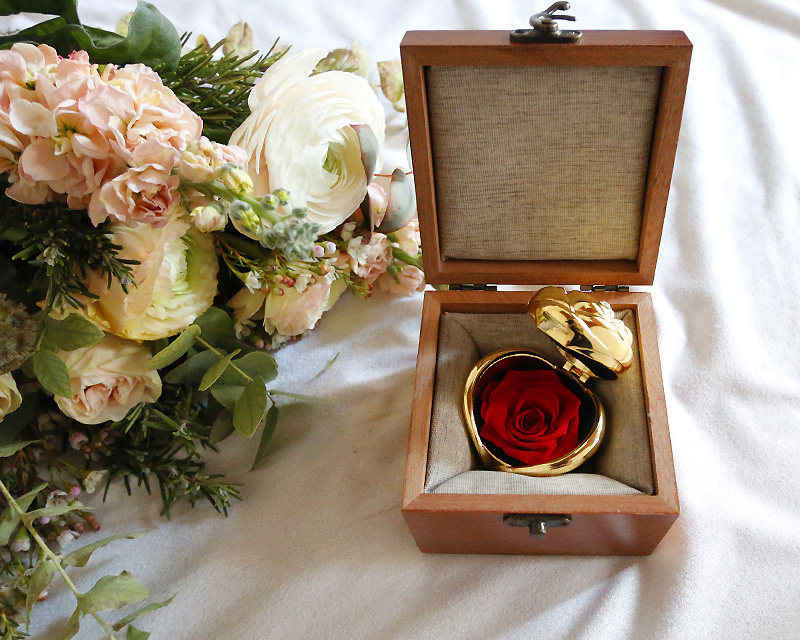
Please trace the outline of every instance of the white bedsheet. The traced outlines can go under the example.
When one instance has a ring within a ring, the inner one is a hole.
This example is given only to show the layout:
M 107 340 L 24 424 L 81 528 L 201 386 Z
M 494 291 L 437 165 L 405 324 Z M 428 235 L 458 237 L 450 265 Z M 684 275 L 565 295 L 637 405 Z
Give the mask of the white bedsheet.
M 313 335 L 277 354 L 282 369 L 275 387 L 330 398 L 330 404 L 285 408 L 267 461 L 259 471 L 247 473 L 258 442 L 231 437 L 210 466 L 244 483 L 244 499 L 226 520 L 206 506 L 175 508 L 171 522 L 158 517 L 159 500 L 140 494 L 127 500 L 118 486 L 99 514 L 107 534 L 150 528 L 145 540 L 117 542 L 95 556 L 89 569 L 71 571 L 80 589 L 87 590 L 100 575 L 132 570 L 150 588 L 153 601 L 177 595 L 172 605 L 140 620 L 156 639 L 499 639 L 800 638 L 800 272 L 800 70 L 800 3 L 796 0 L 575 0 L 572 7 L 582 29 L 682 29 L 695 45 L 681 138 L 653 293 L 682 515 L 652 556 L 643 558 L 565 558 L 421 555 L 400 514 L 401 489 L 422 296 L 399 300 L 377 294 L 367 302 L 345 300 L 323 318 Z M 214 42 L 239 18 L 249 21 L 262 48 L 279 36 L 287 44 L 336 48 L 357 37 L 377 60 L 399 57 L 401 35 L 409 29 L 518 28 L 546 5 L 507 0 L 406 0 L 399 2 L 161 0 L 160 7 L 182 30 L 201 32 Z M 73 595 L 59 585 L 35 617 L 33 638 L 52 638 L 74 607 Z M 82 0 L 80 10 L 85 23 L 109 27 L 134 4 L 126 0 Z M 404 163 L 403 141 L 395 136 L 385 164 Z M 102 638 L 101 629 L 88 620 L 79 638 Z M 391 116 L 389 124 L 397 130 L 403 117 Z M 333 368 L 317 375 L 338 352 Z

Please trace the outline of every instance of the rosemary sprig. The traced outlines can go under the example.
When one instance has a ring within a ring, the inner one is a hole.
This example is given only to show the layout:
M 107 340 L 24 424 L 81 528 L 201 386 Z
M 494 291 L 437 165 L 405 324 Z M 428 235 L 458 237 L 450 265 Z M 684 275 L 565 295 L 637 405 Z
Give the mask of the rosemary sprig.
M 228 52 L 215 60 L 214 56 L 223 45 L 223 40 L 212 46 L 201 44 L 182 56 L 175 69 L 157 69 L 164 83 L 204 121 L 204 135 L 213 140 L 226 143 L 232 133 L 250 113 L 247 101 L 250 89 L 269 67 L 283 55 L 285 51 L 275 51 L 276 41 L 266 53 L 253 52 L 244 58 Z M 184 35 L 183 42 L 187 41 L 189 35 Z
M 139 262 L 119 258 L 117 254 L 121 247 L 112 241 L 109 222 L 94 227 L 85 212 L 72 210 L 62 203 L 51 203 L 40 205 L 26 205 L 3 196 L 0 200 L 0 239 L 10 240 L 19 249 L 13 259 L 26 261 L 35 268 L 29 291 L 45 291 L 41 315 L 45 316 L 54 310 L 59 311 L 69 307 L 81 308 L 85 306 L 79 297 L 97 298 L 86 286 L 87 273 L 92 269 L 105 277 L 109 287 L 115 279 L 126 292 L 132 281 L 131 270 Z

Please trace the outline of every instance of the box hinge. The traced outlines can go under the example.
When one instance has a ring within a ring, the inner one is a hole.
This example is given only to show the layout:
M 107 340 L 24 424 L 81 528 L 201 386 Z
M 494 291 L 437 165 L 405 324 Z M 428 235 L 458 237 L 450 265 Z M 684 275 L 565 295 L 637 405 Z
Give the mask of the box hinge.
M 595 292 L 599 291 L 604 292 L 626 292 L 630 291 L 630 287 L 627 285 L 581 285 L 579 290 L 586 292 Z
M 448 287 L 449 290 L 468 291 L 497 291 L 497 285 L 481 284 L 450 284 Z

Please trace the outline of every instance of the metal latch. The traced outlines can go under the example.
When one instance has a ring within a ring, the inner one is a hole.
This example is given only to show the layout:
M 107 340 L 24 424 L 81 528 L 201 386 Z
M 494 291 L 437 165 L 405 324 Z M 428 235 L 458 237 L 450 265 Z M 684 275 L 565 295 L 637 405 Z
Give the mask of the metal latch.
M 510 41 L 516 43 L 579 43 L 582 38 L 582 32 L 573 30 L 561 30 L 555 20 L 562 20 L 575 21 L 575 17 L 570 15 L 555 15 L 556 11 L 568 10 L 570 6 L 569 2 L 562 1 L 553 3 L 547 10 L 531 16 L 529 22 L 533 29 L 518 29 L 510 31 Z
M 448 287 L 449 290 L 458 291 L 497 291 L 497 285 L 481 284 L 460 284 L 450 284 Z
M 599 291 L 606 292 L 628 292 L 631 288 L 627 285 L 581 285 L 579 290 L 586 292 L 595 292 Z
M 568 526 L 571 522 L 571 515 L 565 514 L 505 514 L 503 517 L 503 523 L 509 526 L 522 527 L 528 527 L 530 532 L 531 537 L 542 537 L 546 535 L 548 526 L 553 527 L 563 527 Z

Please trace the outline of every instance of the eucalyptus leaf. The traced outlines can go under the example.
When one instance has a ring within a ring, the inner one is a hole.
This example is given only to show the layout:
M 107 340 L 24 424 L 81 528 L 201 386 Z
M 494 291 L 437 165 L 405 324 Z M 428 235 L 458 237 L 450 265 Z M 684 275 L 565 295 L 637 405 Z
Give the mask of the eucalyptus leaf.
M 186 360 L 167 374 L 164 379 L 167 383 L 174 384 L 196 384 L 201 381 L 206 371 L 218 360 L 218 356 L 213 352 L 208 350 L 204 350 L 193 355 Z
M 79 602 L 78 606 L 70 618 L 58 637 L 57 640 L 69 640 L 75 636 L 80 630 L 81 607 L 81 603 Z
M 37 519 L 43 517 L 53 517 L 76 511 L 90 511 L 94 508 L 83 505 L 68 505 L 64 504 L 50 507 L 46 507 L 34 510 L 26 513 L 24 519 L 29 523 L 31 523 Z
M 251 471 L 255 470 L 263 459 L 276 429 L 279 411 L 277 406 L 273 405 L 268 411 L 266 417 L 258 449 L 252 466 Z
M 331 399 L 307 395 L 281 391 L 277 390 L 270 390 L 270 395 L 277 395 L 287 397 L 307 403 L 320 404 L 331 402 Z
M 28 585 L 28 591 L 26 599 L 26 606 L 28 617 L 30 621 L 30 612 L 41 594 L 53 580 L 56 569 L 54 563 L 49 559 L 43 559 L 35 568 Z
M 70 351 L 94 345 L 103 338 L 104 333 L 88 320 L 76 313 L 72 313 L 62 320 L 54 320 L 48 317 L 44 321 L 44 329 L 41 342 L 41 348 L 54 351 L 60 350 L 65 351 Z
M 113 625 L 113 630 L 118 631 L 135 620 L 142 615 L 155 611 L 168 605 L 174 600 L 175 596 L 172 597 L 162 602 L 149 604 L 132 613 Z
M 218 443 L 226 439 L 234 431 L 232 414 L 227 410 L 223 410 L 218 414 L 213 423 L 209 435 L 209 443 L 213 445 Z
M 0 517 L 0 546 L 5 546 L 9 541 L 19 522 L 19 516 L 16 510 L 9 504 Z M 37 494 L 47 487 L 47 483 L 43 483 L 24 495 L 16 499 L 17 505 L 25 512 L 33 502 Z
M 245 388 L 243 385 L 229 385 L 215 384 L 209 389 L 212 395 L 220 404 L 231 412 L 235 410 L 236 403 L 241 396 Z
M 0 446 L 0 458 L 9 457 L 13 455 L 22 449 L 26 446 L 37 441 L 18 441 L 6 445 Z
M 150 361 L 149 366 L 152 369 L 159 369 L 173 363 L 185 354 L 193 344 L 197 336 L 201 334 L 201 329 L 196 325 L 190 325 L 168 346 L 154 355 Z
M 236 431 L 247 437 L 252 436 L 262 419 L 267 408 L 268 398 L 264 381 L 260 378 L 255 378 L 245 387 L 243 392 L 235 404 L 233 415 L 233 423 Z
M 72 395 L 69 372 L 65 364 L 57 354 L 52 351 L 46 350 L 38 350 L 32 357 L 34 374 L 44 388 L 55 396 L 68 397 Z
M 149 632 L 141 630 L 133 626 L 129 626 L 126 635 L 126 640 L 148 640 L 151 634 Z
M 227 368 L 231 361 L 239 353 L 238 349 L 233 352 L 221 358 L 206 372 L 201 381 L 199 387 L 201 391 L 207 390 L 223 373 Z
M 233 360 L 233 364 L 251 378 L 260 377 L 266 382 L 270 382 L 276 378 L 278 373 L 278 366 L 273 356 L 261 351 L 255 351 Z M 250 382 L 235 369 L 231 367 L 220 377 L 219 382 L 222 384 L 236 384 L 245 385 Z
M 149 595 L 147 588 L 139 582 L 137 578 L 126 570 L 117 576 L 105 576 L 99 579 L 92 589 L 82 596 L 80 606 L 83 613 L 88 614 L 119 609 L 128 604 L 141 601 Z
M 121 539 L 136 539 L 141 538 L 148 532 L 144 531 L 141 531 L 133 533 L 114 535 L 84 546 L 62 557 L 62 565 L 69 566 L 84 567 L 87 563 L 94 551 L 105 546 L 114 541 Z
M 202 329 L 202 334 L 205 341 L 214 346 L 219 346 L 220 341 L 226 339 L 235 339 L 236 337 L 234 321 L 229 314 L 219 307 L 212 306 L 205 312 L 201 316 L 196 319 L 194 324 Z

